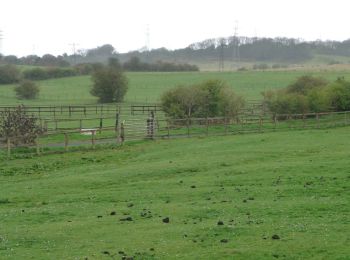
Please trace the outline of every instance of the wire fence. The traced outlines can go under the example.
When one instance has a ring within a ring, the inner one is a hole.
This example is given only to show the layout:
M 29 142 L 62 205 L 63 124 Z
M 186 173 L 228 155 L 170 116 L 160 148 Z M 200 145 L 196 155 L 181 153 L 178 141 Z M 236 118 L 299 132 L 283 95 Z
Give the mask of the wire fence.
M 37 138 L 34 143 L 29 144 L 13 145 L 17 142 L 10 138 L 4 139 L 0 139 L 0 146 L 2 154 L 9 157 L 15 153 L 36 154 L 64 151 L 81 147 L 94 148 L 101 144 L 121 145 L 126 142 L 144 140 L 166 139 L 177 138 L 201 136 L 213 136 L 282 131 L 309 129 L 321 129 L 333 127 L 350 125 L 350 111 L 343 112 L 314 113 L 302 114 L 278 114 L 274 115 L 268 114 L 240 114 L 234 118 L 223 117 L 207 118 L 192 118 L 172 119 L 158 118 L 154 113 L 150 113 L 147 117 L 133 117 L 125 119 L 117 113 L 116 116 L 100 118 L 99 116 L 96 125 L 96 118 L 70 119 L 56 119 L 51 122 L 52 124 L 45 133 Z M 94 123 L 89 125 L 89 120 Z M 50 126 L 49 122 L 46 123 Z

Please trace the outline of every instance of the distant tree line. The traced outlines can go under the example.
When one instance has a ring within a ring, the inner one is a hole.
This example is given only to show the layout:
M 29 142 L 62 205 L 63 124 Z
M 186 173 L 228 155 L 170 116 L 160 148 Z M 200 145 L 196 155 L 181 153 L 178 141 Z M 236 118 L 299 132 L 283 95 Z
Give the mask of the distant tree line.
M 0 65 L 0 84 L 9 84 L 16 83 L 22 80 L 43 80 L 55 78 L 69 77 L 74 76 L 91 74 L 93 69 L 93 65 L 83 65 L 75 67 L 35 67 L 26 69 L 22 71 L 17 67 L 13 65 Z
M 239 57 L 242 61 L 262 63 L 270 62 L 279 63 L 301 63 L 311 59 L 316 55 L 332 55 L 337 56 L 350 57 L 350 40 L 340 41 L 304 41 L 300 39 L 286 38 L 229 37 L 227 38 L 220 38 L 208 39 L 200 42 L 194 43 L 185 48 L 173 50 L 168 50 L 165 48 L 160 48 L 147 51 L 131 51 L 127 53 L 118 53 L 111 44 L 107 44 L 94 48 L 85 50 L 81 49 L 70 55 L 65 53 L 56 57 L 50 54 L 46 54 L 41 57 L 34 55 L 19 58 L 13 55 L 5 56 L 0 56 L 0 63 L 19 65 L 66 67 L 70 65 L 93 63 L 102 63 L 106 64 L 109 58 L 118 58 L 121 63 L 128 63 L 126 66 L 130 65 L 131 59 L 138 58 L 142 66 L 143 71 L 169 71 L 169 64 L 178 65 L 177 69 L 182 71 L 184 63 L 198 63 L 218 61 L 218 58 L 223 54 L 224 60 L 229 61 L 233 61 L 235 48 L 239 48 Z M 330 63 L 340 63 L 335 60 Z
M 143 52 L 135 51 L 123 54 L 119 54 L 119 59 L 124 62 L 132 57 L 138 57 L 141 61 L 154 62 L 158 60 L 167 61 L 178 63 L 184 62 L 189 63 L 217 62 L 220 56 L 223 55 L 225 61 L 232 61 L 234 58 L 234 51 L 238 49 L 239 59 L 242 61 L 264 63 L 269 62 L 282 64 L 287 63 L 302 63 L 311 59 L 316 55 L 329 55 L 350 57 L 350 39 L 342 42 L 332 41 L 304 41 L 299 39 L 281 38 L 261 38 L 239 37 L 229 37 L 227 38 L 220 38 L 210 39 L 200 42 L 192 44 L 185 48 L 174 50 L 168 50 L 164 48 L 155 49 L 148 52 Z M 334 63 L 340 63 L 335 60 Z
M 2 56 L 0 54 L 0 64 L 24 65 L 39 66 L 47 66 L 62 67 L 66 67 L 70 66 L 70 63 L 64 58 L 65 57 L 60 55 L 56 57 L 56 56 L 50 54 L 46 54 L 41 57 L 40 57 L 36 55 L 29 55 L 24 57 L 20 57 L 20 58 L 14 55 Z
M 123 68 L 127 71 L 151 71 L 168 72 L 179 71 L 177 72 L 186 71 L 199 71 L 199 70 L 198 66 L 194 65 L 186 64 L 177 64 L 169 62 L 165 62 L 159 61 L 155 63 L 151 63 L 141 62 L 140 58 L 136 57 L 132 57 L 127 61 L 123 64 Z

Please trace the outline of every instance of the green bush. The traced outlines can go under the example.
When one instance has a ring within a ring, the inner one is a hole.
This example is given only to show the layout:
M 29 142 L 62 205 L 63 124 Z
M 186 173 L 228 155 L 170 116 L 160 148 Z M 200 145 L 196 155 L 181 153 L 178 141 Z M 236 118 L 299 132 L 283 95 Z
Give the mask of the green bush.
M 98 97 L 100 103 L 120 102 L 124 100 L 123 99 L 127 91 L 128 87 L 128 81 L 120 66 L 119 62 L 115 59 L 109 59 L 109 66 L 99 66 L 92 75 L 93 87 L 90 92 L 93 95 Z
M 317 112 L 331 111 L 332 109 L 329 97 L 328 97 L 326 92 L 326 88 L 322 89 L 314 89 L 308 92 L 307 98 L 308 100 L 309 108 L 310 112 L 314 112 L 319 113 Z
M 338 110 L 342 107 L 347 107 L 345 100 L 350 100 L 350 95 L 348 98 L 343 84 L 339 80 L 337 84 L 329 85 L 327 81 L 322 78 L 309 76 L 301 76 L 296 81 L 289 85 L 285 89 L 274 91 L 270 91 L 263 93 L 265 105 L 269 108 L 270 111 L 276 114 L 301 114 L 311 112 L 321 112 L 330 111 L 334 109 Z
M 2 65 L 4 66 L 0 66 L 0 84 L 10 84 L 18 82 L 20 78 L 20 73 L 18 69 L 13 65 Z
M 40 90 L 37 84 L 34 82 L 27 80 L 23 80 L 19 85 L 15 87 L 15 90 L 17 98 L 22 99 L 33 99 L 37 98 L 38 95 Z
M 330 105 L 337 111 L 349 111 L 350 109 L 350 82 L 344 80 L 346 79 L 342 78 L 339 78 L 339 79 L 334 82 L 334 83 L 330 84 L 326 91 L 327 95 L 328 96 Z
M 38 68 L 29 69 L 24 71 L 23 73 L 23 77 L 24 79 L 33 80 L 44 80 L 48 79 L 55 78 L 69 77 L 78 75 L 78 71 L 73 68 L 62 68 L 56 67 L 44 68 L 36 67 Z
M 236 95 L 223 81 L 217 80 L 210 80 L 196 85 L 186 86 L 179 86 L 164 93 L 161 98 L 162 107 L 167 116 L 174 118 L 207 117 L 224 116 L 235 117 L 244 105 L 244 99 L 241 97 Z
M 78 75 L 77 71 L 73 68 L 67 68 L 51 67 L 53 68 L 48 68 L 47 71 L 48 78 L 56 78 L 69 77 L 76 76 Z
M 307 97 L 300 94 L 288 93 L 284 90 L 280 91 L 274 92 L 268 92 L 264 93 L 264 99 L 265 103 L 271 112 L 275 114 L 301 114 L 309 112 L 309 105 Z
M 264 64 L 264 63 L 262 64 L 254 64 L 253 66 L 253 70 L 265 70 L 269 69 L 269 65 L 268 64 Z
M 302 76 L 300 77 L 294 82 L 288 86 L 287 87 L 287 92 L 290 93 L 296 93 L 304 95 L 307 95 L 308 91 L 315 89 L 319 89 L 324 87 L 327 86 L 328 82 L 324 79 L 319 77 L 315 77 L 306 75 L 307 76 Z
M 49 76 L 47 70 L 39 67 L 31 69 L 30 69 L 23 71 L 23 77 L 24 79 L 33 80 L 44 80 L 49 78 Z

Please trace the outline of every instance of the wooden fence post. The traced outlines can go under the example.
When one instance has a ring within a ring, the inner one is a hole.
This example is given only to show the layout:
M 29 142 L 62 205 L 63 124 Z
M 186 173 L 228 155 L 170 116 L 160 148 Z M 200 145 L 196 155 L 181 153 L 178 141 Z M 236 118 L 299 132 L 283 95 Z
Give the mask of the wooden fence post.
M 190 119 L 188 117 L 186 122 L 187 128 L 187 134 L 188 138 L 190 135 L 190 125 L 189 127 L 190 123 Z
M 64 133 L 64 138 L 65 152 L 69 151 L 68 150 L 68 145 L 69 141 L 68 137 L 68 133 Z
M 92 144 L 92 148 L 95 149 L 95 132 L 97 131 L 93 130 L 91 131 L 92 137 L 91 138 Z
M 11 141 L 9 137 L 7 139 L 7 157 L 9 158 L 11 155 Z
M 115 131 L 118 135 L 118 129 L 119 119 L 119 115 L 116 111 L 115 124 Z
M 99 132 L 101 135 L 103 124 L 103 119 L 101 116 L 100 121 Z
M 36 150 L 36 154 L 39 155 L 40 155 L 40 145 L 38 140 L 38 136 L 36 136 L 35 140 Z
M 167 134 L 169 140 L 170 137 L 170 131 L 169 120 L 165 121 L 167 122 Z
M 263 120 L 261 115 L 259 115 L 259 132 L 263 132 L 262 131 Z
M 319 128 L 320 127 L 319 122 L 319 113 L 316 113 L 316 117 L 317 123 L 316 124 L 317 126 L 315 127 Z
M 241 130 L 243 134 L 244 132 L 244 118 L 242 118 L 241 121 Z
M 210 135 L 209 134 L 209 121 L 207 116 L 206 118 L 206 136 Z
M 147 120 L 147 137 L 153 140 L 154 139 L 155 121 L 154 114 L 152 110 L 150 116 Z
M 124 122 L 121 123 L 120 134 L 120 138 L 121 144 L 123 144 L 125 139 L 124 126 Z

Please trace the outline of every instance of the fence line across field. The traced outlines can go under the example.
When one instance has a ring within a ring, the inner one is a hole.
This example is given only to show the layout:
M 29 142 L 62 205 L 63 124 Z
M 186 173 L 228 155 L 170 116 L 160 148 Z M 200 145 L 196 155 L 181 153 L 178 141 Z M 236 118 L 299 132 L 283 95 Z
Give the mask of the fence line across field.
M 157 103 L 137 103 L 121 103 L 99 104 L 73 105 L 46 105 L 42 106 L 28 105 L 22 105 L 22 107 L 27 113 L 34 114 L 40 118 L 44 118 L 50 116 L 54 118 L 61 116 L 70 116 L 68 117 L 79 116 L 100 115 L 100 116 L 113 113 L 126 113 L 134 116 L 137 115 L 143 115 L 147 114 L 151 112 L 158 113 L 163 111 L 161 104 Z M 262 101 L 252 100 L 247 102 L 247 107 L 242 111 L 251 112 L 255 112 L 259 110 L 264 111 L 264 107 Z M 0 111 L 17 109 L 18 105 L 0 105 Z
M 220 117 L 210 118 L 157 119 L 157 117 L 141 118 L 133 118 L 129 120 L 122 120 L 122 118 L 111 117 L 110 119 L 114 119 L 113 124 L 88 128 L 76 127 L 61 129 L 57 128 L 49 131 L 44 135 L 37 138 L 34 144 L 21 145 L 17 147 L 33 148 L 35 153 L 41 154 L 44 148 L 63 148 L 65 152 L 71 147 L 84 146 L 89 145 L 94 148 L 97 144 L 121 144 L 128 141 L 147 139 L 159 139 L 204 136 L 216 136 L 233 134 L 254 133 L 276 131 L 281 131 L 295 129 L 311 129 L 324 128 L 350 124 L 350 111 L 340 112 L 293 114 L 257 115 L 254 117 L 244 115 L 239 115 L 235 118 Z M 13 146 L 13 137 L 6 139 L 0 139 L 1 145 L 9 156 L 14 149 L 18 148 Z

